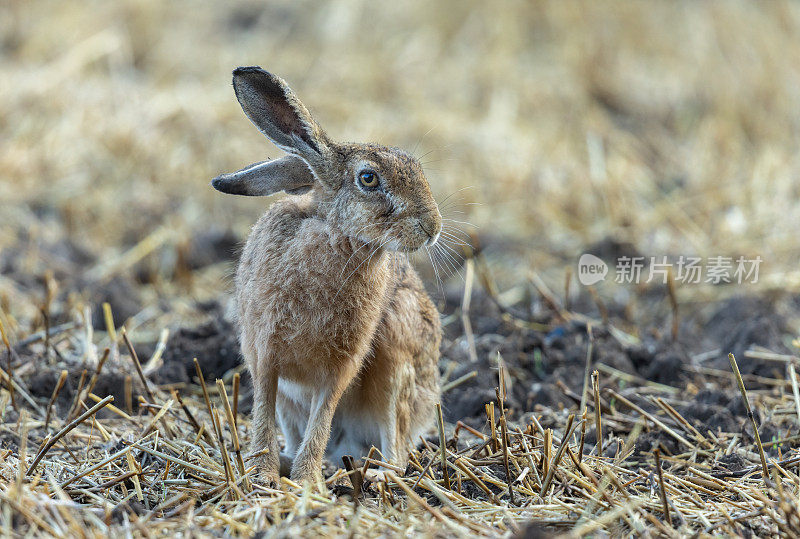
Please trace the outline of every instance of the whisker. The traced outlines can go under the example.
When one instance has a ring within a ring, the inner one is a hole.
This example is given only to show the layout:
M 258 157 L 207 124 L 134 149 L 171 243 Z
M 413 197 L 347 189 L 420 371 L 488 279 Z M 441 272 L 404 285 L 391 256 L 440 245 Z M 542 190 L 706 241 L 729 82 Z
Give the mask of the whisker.
M 472 236 L 466 232 L 457 228 L 449 227 L 443 227 L 440 234 L 444 233 L 446 238 L 447 237 L 461 241 L 465 241 L 468 245 L 472 246 L 473 242 Z
M 427 135 L 433 131 L 436 127 L 437 126 L 432 126 L 429 130 L 425 132 L 415 145 L 414 148 L 411 153 L 413 155 L 415 154 L 419 146 L 424 140 Z M 432 149 L 431 152 L 433 151 Z
M 436 250 L 435 253 L 436 257 L 441 261 L 443 270 L 447 279 L 449 279 L 456 271 L 451 262 L 448 261 L 442 254 L 441 250 Z
M 463 200 L 463 197 L 458 197 L 458 198 L 451 200 L 449 204 L 443 205 L 440 204 L 440 211 L 444 210 L 448 210 L 454 206 L 458 202 Z M 483 204 L 480 202 L 460 202 L 461 205 L 466 206 L 480 206 Z
M 339 294 L 348 281 L 363 264 L 372 258 L 372 257 L 383 245 L 389 241 L 389 237 L 376 246 L 365 260 L 360 263 L 344 280 L 337 291 L 336 295 L 334 296 L 333 300 L 336 300 Z M 381 239 L 385 238 L 388 234 L 384 234 Z
M 444 275 L 446 269 L 435 247 L 431 250 L 435 264 L 439 267 L 439 291 L 442 296 L 444 296 L 444 281 L 447 277 L 447 275 Z
M 444 221 L 456 223 L 477 228 L 479 228 L 475 224 L 465 221 L 458 220 L 446 218 L 442 218 L 442 221 Z
M 448 240 L 456 244 L 467 247 L 472 247 L 471 243 L 465 241 L 461 238 L 447 232 L 442 231 L 440 234 L 440 241 L 444 239 Z
M 429 164 L 441 162 L 446 161 L 453 161 L 453 159 L 449 158 L 443 158 L 439 159 L 431 160 L 424 162 L 422 162 L 419 164 L 428 170 L 435 170 L 437 169 L 432 169 L 428 166 Z
M 474 186 L 469 185 L 471 186 L 466 186 L 454 191 L 448 195 L 440 202 L 439 203 L 440 207 L 442 205 L 449 199 L 453 196 L 466 190 L 474 188 Z
M 439 236 L 443 238 L 448 238 L 454 241 L 469 244 L 469 240 L 470 238 L 468 234 L 462 230 L 455 231 L 442 229 L 439 233 Z
M 369 245 L 368 243 L 364 243 L 364 244 L 355 249 L 343 266 L 342 270 L 340 273 L 340 277 L 343 275 L 351 259 L 360 251 L 365 247 Z
M 340 274 L 340 278 L 343 275 L 350 261 L 360 250 L 369 245 L 369 242 L 364 242 L 364 244 L 359 247 L 353 252 L 345 263 Z M 382 221 L 378 223 L 369 223 L 363 226 L 353 234 L 356 236 L 364 231 L 370 227 L 378 226 L 384 224 Z
M 454 220 L 449 219 L 446 221 L 443 220 L 442 229 L 452 232 L 460 232 L 466 234 L 468 233 L 460 227 L 454 224 Z
M 424 166 L 429 163 L 433 163 L 443 161 L 448 161 L 452 162 L 456 161 L 456 159 L 452 157 L 442 157 L 442 158 L 419 163 L 423 166 Z M 432 151 L 427 153 L 429 154 L 430 153 L 434 150 L 431 150 Z
M 463 277 L 459 271 L 460 259 L 458 262 L 443 246 L 439 246 L 439 251 L 442 255 L 444 260 L 449 262 L 449 265 L 455 274 L 457 272 L 463 281 Z
M 442 270 L 450 268 L 445 264 L 446 260 L 441 256 L 439 243 L 437 243 L 431 247 L 434 257 L 440 263 L 440 267 Z
M 418 159 L 421 163 L 422 159 L 423 159 L 435 151 L 436 151 L 440 148 L 433 148 L 418 158 Z
M 374 255 L 377 251 L 379 249 L 377 249 L 372 252 L 367 260 L 367 267 L 368 269 L 371 260 Z M 380 243 L 379 248 L 381 248 L 385 245 L 390 241 L 391 241 L 391 238 L 387 236 L 385 240 Z
M 428 246 L 425 246 L 425 248 L 434 271 L 436 282 L 437 287 L 443 296 L 442 284 L 440 276 L 430 250 Z
M 442 250 L 448 253 L 451 259 L 455 260 L 459 267 L 463 262 L 465 258 L 465 255 L 456 250 L 454 247 L 446 243 L 442 243 Z
M 464 196 L 460 195 L 442 202 L 438 204 L 439 213 L 444 217 L 450 217 L 454 214 L 459 214 L 463 215 L 467 214 L 467 206 L 476 204 L 464 201 Z

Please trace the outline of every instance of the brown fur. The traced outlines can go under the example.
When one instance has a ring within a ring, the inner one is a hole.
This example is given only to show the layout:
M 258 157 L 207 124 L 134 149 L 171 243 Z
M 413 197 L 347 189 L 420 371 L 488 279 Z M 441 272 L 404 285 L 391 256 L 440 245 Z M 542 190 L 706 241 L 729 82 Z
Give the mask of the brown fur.
M 279 465 L 278 422 L 282 427 L 290 458 L 294 457 L 291 474 L 296 480 L 319 479 L 324 452 L 353 451 L 375 444 L 391 462 L 405 464 L 408 447 L 429 424 L 439 392 L 438 358 L 441 335 L 439 315 L 404 253 L 436 241 L 442 221 L 419 163 L 401 150 L 366 144 L 338 144 L 331 142 L 282 80 L 257 68 L 240 68 L 233 73 L 236 93 L 250 119 L 279 146 L 302 159 L 316 180 L 310 193 L 276 202 L 254 226 L 243 252 L 235 280 L 242 351 L 254 382 L 253 452 L 269 449 L 262 459 L 263 479 L 277 482 Z M 380 191 L 368 191 L 357 183 L 364 170 L 374 171 L 381 179 Z

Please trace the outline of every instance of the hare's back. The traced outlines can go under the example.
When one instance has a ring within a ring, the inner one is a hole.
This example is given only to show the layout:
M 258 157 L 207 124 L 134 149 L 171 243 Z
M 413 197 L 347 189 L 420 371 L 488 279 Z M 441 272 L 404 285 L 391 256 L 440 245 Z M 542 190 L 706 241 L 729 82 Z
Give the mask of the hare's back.
M 405 257 L 396 257 L 394 266 L 395 284 L 390 294 L 383 322 L 384 330 L 377 344 L 392 347 L 403 346 L 413 357 L 418 358 L 433 347 L 437 350 L 441 337 L 441 325 L 438 311 L 426 291 L 420 277 Z
M 260 283 L 265 267 L 273 266 L 286 252 L 290 248 L 303 224 L 306 220 L 311 218 L 312 213 L 308 205 L 293 199 L 286 199 L 273 204 L 270 208 L 254 225 L 243 249 L 236 275 L 237 292 L 241 293 L 245 287 Z

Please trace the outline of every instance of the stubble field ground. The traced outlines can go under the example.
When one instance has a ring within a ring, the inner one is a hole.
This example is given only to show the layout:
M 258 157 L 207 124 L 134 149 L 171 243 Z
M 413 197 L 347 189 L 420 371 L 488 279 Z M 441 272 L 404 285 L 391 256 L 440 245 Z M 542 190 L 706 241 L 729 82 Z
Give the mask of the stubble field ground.
M 0 347 L 0 524 L 7 533 L 172 535 L 427 534 L 791 535 L 799 533 L 800 399 L 793 374 L 800 352 L 799 204 L 800 14 L 795 4 L 571 2 L 268 2 L 10 2 L 0 6 L 0 317 L 6 340 Z M 409 466 L 374 482 L 329 463 L 327 490 L 319 494 L 287 482 L 277 492 L 252 482 L 248 471 L 250 384 L 239 362 L 236 330 L 225 318 L 235 260 L 250 227 L 271 201 L 221 196 L 207 185 L 212 176 L 279 154 L 243 117 L 230 88 L 230 70 L 254 63 L 284 76 L 334 138 L 373 141 L 415 150 L 446 216 L 457 221 L 465 244 L 451 244 L 453 258 L 413 259 L 442 313 L 446 337 L 442 347 L 444 471 L 438 431 L 421 441 Z M 714 257 L 762 259 L 757 282 L 688 283 L 673 265 L 672 286 L 650 270 L 664 258 L 700 257 L 707 272 Z M 589 288 L 579 282 L 577 259 L 591 252 L 610 266 L 606 279 Z M 615 283 L 620 257 L 644 257 L 641 283 Z M 728 354 L 734 355 L 748 396 L 743 399 Z

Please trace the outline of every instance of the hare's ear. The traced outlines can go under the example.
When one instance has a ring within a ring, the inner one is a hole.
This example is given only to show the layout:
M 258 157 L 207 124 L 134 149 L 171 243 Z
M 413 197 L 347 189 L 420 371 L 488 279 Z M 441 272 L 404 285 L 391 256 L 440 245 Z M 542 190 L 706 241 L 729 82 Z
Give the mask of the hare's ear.
M 240 67 L 233 71 L 233 84 L 236 96 L 245 113 L 258 129 L 284 151 L 301 156 L 310 163 L 318 162 L 327 151 L 325 136 L 308 111 L 282 79 L 258 67 Z
M 279 159 L 257 163 L 234 173 L 220 175 L 212 180 L 211 185 L 218 191 L 229 194 L 251 196 L 267 196 L 282 190 L 292 194 L 301 194 L 310 190 L 315 180 L 313 175 L 307 164 L 301 159 L 293 155 L 289 155 Z

